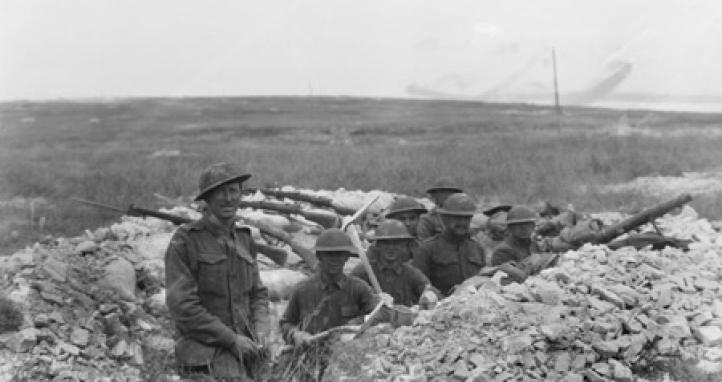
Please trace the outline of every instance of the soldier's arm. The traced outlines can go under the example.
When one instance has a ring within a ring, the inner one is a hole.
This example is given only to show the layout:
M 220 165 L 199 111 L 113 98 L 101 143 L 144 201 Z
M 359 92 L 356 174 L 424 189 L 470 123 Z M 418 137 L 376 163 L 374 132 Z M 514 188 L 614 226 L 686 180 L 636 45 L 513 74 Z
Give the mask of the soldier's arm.
M 491 257 L 491 264 L 489 265 L 495 266 L 500 265 L 506 263 L 515 261 L 516 259 L 514 251 L 510 248 L 506 247 L 506 245 L 499 245 L 494 251 Z
M 257 261 L 254 261 L 253 266 L 253 281 L 252 288 L 250 292 L 250 309 L 254 327 L 260 339 L 263 338 L 263 339 L 267 338 L 270 333 L 270 327 L 268 299 L 268 291 L 261 281 Z M 253 239 L 250 239 L 250 251 L 255 259 L 256 249 Z
M 431 285 L 430 279 L 414 266 L 409 266 L 410 270 L 409 274 L 410 276 L 410 281 L 412 284 L 412 288 L 414 292 L 416 301 L 427 290 L 431 291 L 436 294 L 438 298 L 442 297 L 441 292 L 436 288 Z
M 413 252 L 412 265 L 425 275 L 428 279 L 430 276 L 430 262 L 431 250 L 427 245 L 423 245 Z
M 184 235 L 177 231 L 171 241 L 165 255 L 166 281 L 167 292 L 166 301 L 171 317 L 193 339 L 210 346 L 221 346 L 229 348 L 235 344 L 236 333 L 222 322 L 219 318 L 209 312 L 202 306 L 198 293 L 198 287 L 189 266 L 188 251 Z
M 370 282 L 369 277 L 366 272 L 365 266 L 361 263 L 354 267 L 352 271 L 350 272 L 350 276 L 353 276 L 358 278 L 370 285 Z
M 354 283 L 352 278 L 349 281 L 353 282 L 352 287 L 352 295 L 359 309 L 362 314 L 367 314 L 371 312 L 380 301 L 379 297 L 374 291 L 367 283 L 356 280 Z

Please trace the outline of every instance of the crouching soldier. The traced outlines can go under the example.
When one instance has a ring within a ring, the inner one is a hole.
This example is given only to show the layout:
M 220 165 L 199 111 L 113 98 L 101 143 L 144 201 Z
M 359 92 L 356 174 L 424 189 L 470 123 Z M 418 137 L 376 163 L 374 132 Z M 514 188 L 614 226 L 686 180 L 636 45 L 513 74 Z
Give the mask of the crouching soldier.
M 457 193 L 448 197 L 438 212 L 444 228 L 443 232 L 433 238 L 423 242 L 414 257 L 412 264 L 424 273 L 430 280 L 432 285 L 444 295 L 448 295 L 453 291 L 453 287 L 478 274 L 485 264 L 485 254 L 481 245 L 470 238 L 470 224 L 476 209 L 474 202 L 467 194 Z
M 375 234 L 371 239 L 375 242 L 369 249 L 369 253 L 373 249 L 375 256 L 369 259 L 372 269 L 378 280 L 382 291 L 391 295 L 395 304 L 410 306 L 418 304 L 423 308 L 432 308 L 438 300 L 437 291 L 432 287 L 428 278 L 420 271 L 408 263 L 411 257 L 412 247 L 415 240 L 408 232 L 404 224 L 399 221 L 391 219 L 384 222 L 377 228 Z M 369 277 L 363 264 L 359 264 L 351 274 L 371 284 Z
M 217 163 L 202 172 L 199 183 L 199 192 L 195 200 L 204 200 L 207 207 L 201 219 L 180 227 L 173 236 L 165 256 L 167 296 L 167 305 L 179 335 L 174 349 L 181 376 L 195 380 L 250 381 L 256 377 L 252 374 L 263 364 L 263 346 L 269 332 L 268 301 L 267 290 L 261 283 L 256 258 L 256 247 L 249 229 L 235 226 L 235 218 L 241 196 L 241 183 L 251 176 L 237 172 L 228 163 Z
M 501 270 L 509 276 L 504 279 L 503 283 L 514 281 L 521 283 L 530 275 L 537 273 L 554 261 L 556 257 L 550 254 L 540 254 L 538 248 L 532 238 L 537 218 L 532 210 L 523 206 L 514 206 L 506 215 L 507 236 L 503 242 L 497 246 L 493 253 L 491 265 L 496 266 L 495 270 Z

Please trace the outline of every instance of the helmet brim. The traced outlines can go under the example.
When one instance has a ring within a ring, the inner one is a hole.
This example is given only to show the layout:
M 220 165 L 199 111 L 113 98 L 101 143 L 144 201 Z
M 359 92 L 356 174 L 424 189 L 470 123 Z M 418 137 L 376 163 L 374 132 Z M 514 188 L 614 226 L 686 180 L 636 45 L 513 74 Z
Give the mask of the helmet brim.
M 440 186 L 436 187 L 432 187 L 426 190 L 426 193 L 431 194 L 435 192 L 444 191 L 448 191 L 456 193 L 461 193 L 464 191 L 463 190 L 457 187 L 449 186 Z
M 358 252 L 355 247 L 341 246 L 317 246 L 313 249 L 317 256 L 319 252 L 344 252 L 348 253 L 352 257 L 358 257 Z
M 213 183 L 208 186 L 199 192 L 193 201 L 198 201 L 202 199 L 210 192 L 216 188 L 228 183 L 237 182 L 242 183 L 251 178 L 252 174 L 243 174 L 239 175 L 236 175 Z
M 522 219 L 517 219 L 507 220 L 506 223 L 508 225 L 518 224 L 529 223 L 536 223 L 537 219 L 535 218 L 526 218 Z
M 464 216 L 473 217 L 475 214 L 475 212 L 467 211 L 457 211 L 447 210 L 443 208 L 440 208 L 436 210 L 440 215 L 459 216 Z
M 396 215 L 407 212 L 414 212 L 420 214 L 424 214 L 428 212 L 429 211 L 425 208 L 419 207 L 411 207 L 407 208 L 401 209 L 390 211 L 384 217 L 393 219 L 395 215 Z
M 496 214 L 500 212 L 508 212 L 513 207 L 510 205 L 499 205 L 487 209 L 482 212 L 485 215 L 489 217 Z

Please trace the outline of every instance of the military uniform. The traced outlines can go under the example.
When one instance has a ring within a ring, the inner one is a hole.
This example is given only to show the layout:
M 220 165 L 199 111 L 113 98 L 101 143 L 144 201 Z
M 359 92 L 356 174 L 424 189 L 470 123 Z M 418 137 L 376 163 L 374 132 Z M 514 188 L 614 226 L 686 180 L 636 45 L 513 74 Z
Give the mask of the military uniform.
M 440 216 L 437 209 L 435 208 L 429 212 L 425 214 L 420 216 L 418 225 L 417 230 L 417 236 L 420 241 L 424 241 L 428 239 L 438 235 L 443 232 L 443 224 Z
M 430 283 L 429 279 L 420 270 L 405 262 L 388 265 L 376 257 L 370 261 L 373 271 L 378 280 L 382 290 L 392 296 L 395 304 L 410 306 L 417 304 L 423 292 Z M 369 277 L 363 264 L 359 264 L 352 270 L 351 275 L 359 278 L 371 284 Z
M 355 277 L 344 276 L 336 282 L 330 282 L 321 275 L 316 275 L 300 284 L 292 294 L 285 312 L 279 322 L 284 340 L 293 343 L 292 336 L 297 329 L 313 334 L 327 330 L 334 327 L 348 324 L 352 320 L 360 318 L 372 311 L 378 300 L 372 289 L 363 281 Z
M 249 361 L 239 362 L 230 350 L 238 334 L 254 339 L 266 337 L 269 331 L 268 300 L 267 289 L 262 285 L 256 260 L 256 248 L 249 229 L 236 227 L 225 227 L 212 215 L 206 214 L 202 219 L 179 228 L 174 235 L 165 255 L 167 298 L 167 304 L 171 317 L 175 322 L 179 336 L 176 345 L 176 357 L 181 368 L 210 368 L 206 371 L 221 377 L 247 381 Z
M 444 232 L 423 243 L 414 257 L 412 264 L 429 278 L 432 285 L 438 289 L 445 295 L 449 295 L 454 286 L 475 275 L 485 266 L 485 254 L 482 245 L 468 237 L 459 240 Z
M 504 241 L 497 246 L 493 252 L 491 263 L 490 265 L 495 266 L 511 261 L 516 262 L 520 262 L 529 257 L 533 252 L 533 242 L 530 240 L 521 240 L 510 235 L 504 240 Z

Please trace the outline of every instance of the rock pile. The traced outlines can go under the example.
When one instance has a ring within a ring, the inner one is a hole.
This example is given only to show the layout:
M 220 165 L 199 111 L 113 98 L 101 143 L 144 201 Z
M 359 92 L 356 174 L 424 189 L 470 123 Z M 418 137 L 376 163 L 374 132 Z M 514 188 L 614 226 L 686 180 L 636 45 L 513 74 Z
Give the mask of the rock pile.
M 662 222 L 667 232 L 686 233 L 695 240 L 687 253 L 671 247 L 658 251 L 628 247 L 613 251 L 604 246 L 589 245 L 562 255 L 557 267 L 546 270 L 520 284 L 501 285 L 492 279 L 471 280 L 433 310 L 421 312 L 413 325 L 385 331 L 363 339 L 364 343 L 343 344 L 336 349 L 327 380 L 343 380 L 348 370 L 363 371 L 364 376 L 355 380 L 418 381 L 514 381 L 537 380 L 570 381 L 634 381 L 646 366 L 659 357 L 681 357 L 695 360 L 706 372 L 722 374 L 722 234 L 707 221 L 696 217 L 693 210 L 687 209 L 676 217 L 666 216 Z M 364 354 L 353 363 L 344 354 Z
M 45 380 L 102 381 L 178 380 L 171 370 L 152 370 L 158 366 L 172 365 L 173 329 L 165 308 L 164 253 L 175 228 L 171 223 L 152 218 L 123 217 L 120 223 L 90 231 L 79 237 L 50 239 L 9 256 L 0 257 L 0 289 L 3 295 L 16 303 L 24 318 L 20 330 L 0 333 L 0 382 L 15 380 L 40 381 Z M 307 277 L 304 273 L 288 269 L 282 269 L 261 255 L 259 259 L 262 279 L 273 299 L 288 297 L 295 283 Z M 331 196 L 341 204 L 353 207 L 364 203 L 372 193 L 340 190 L 336 192 L 322 191 L 322 195 Z M 291 222 L 288 217 L 248 209 L 240 211 L 241 216 L 281 228 Z M 311 248 L 319 229 L 298 216 L 303 226 L 293 232 L 293 237 Z M 164 212 L 197 219 L 201 215 L 189 207 L 175 207 Z M 285 305 L 285 301 L 276 301 L 272 303 L 272 321 L 277 320 Z M 302 260 L 286 248 L 290 255 L 286 265 L 294 266 Z M 252 231 L 256 240 L 266 242 L 257 229 Z M 264 196 L 258 192 L 250 198 L 261 201 Z M 272 341 L 280 342 L 280 334 L 274 331 Z M 391 198 L 390 194 L 383 193 L 385 199 Z

